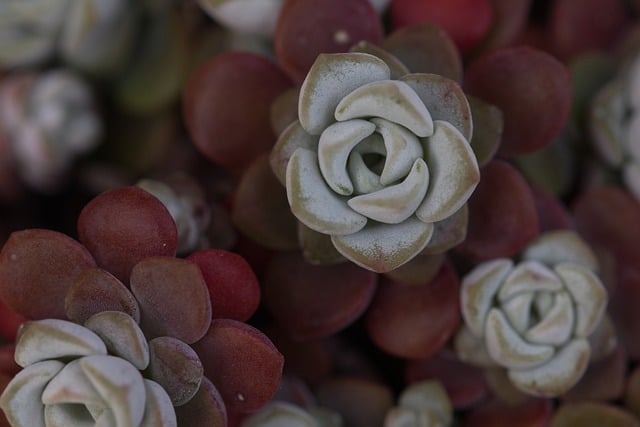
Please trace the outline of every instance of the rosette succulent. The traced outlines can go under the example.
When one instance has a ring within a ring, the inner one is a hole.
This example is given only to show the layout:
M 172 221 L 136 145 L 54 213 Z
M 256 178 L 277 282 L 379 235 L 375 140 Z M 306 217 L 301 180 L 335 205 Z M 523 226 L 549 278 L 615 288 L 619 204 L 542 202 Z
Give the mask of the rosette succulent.
M 595 272 L 597 265 L 596 258 L 588 246 L 573 231 L 556 231 L 543 234 L 523 251 L 520 262 L 506 258 L 495 259 L 478 265 L 463 278 L 461 289 L 461 308 L 465 326 L 456 338 L 457 351 L 461 359 L 474 363 L 500 366 L 506 369 L 508 377 L 515 386 L 526 393 L 543 396 L 556 396 L 565 393 L 580 379 L 589 364 L 591 351 L 589 339 L 602 320 L 607 301 L 607 292 Z
M 389 410 L 385 419 L 384 427 L 446 427 L 452 425 L 453 415 L 453 411 L 451 403 L 444 388 L 439 382 L 432 380 L 427 380 L 414 383 L 405 388 L 399 396 L 397 405 Z
M 589 130 L 595 146 L 601 157 L 609 167 L 620 173 L 623 184 L 636 198 L 640 199 L 640 55 L 637 56 L 628 67 L 617 77 L 600 89 L 593 100 L 589 112 Z
M 433 242 L 443 243 L 438 229 L 449 220 L 466 216 L 466 203 L 479 181 L 479 167 L 470 143 L 473 128 L 468 100 L 456 82 L 438 75 L 425 73 L 410 73 L 392 54 L 364 46 L 360 47 L 378 54 L 355 52 L 319 55 L 301 86 L 298 101 L 298 118 L 281 133 L 270 157 L 272 169 L 286 189 L 288 202 L 295 217 L 312 232 L 329 237 L 334 248 L 346 258 L 363 267 L 378 272 L 393 270 L 419 254 Z
M 189 349 L 190 353 L 182 355 L 189 357 L 191 378 L 190 387 L 181 388 L 181 394 L 171 397 L 162 385 L 146 377 L 158 370 L 152 366 L 162 359 L 154 356 L 142 332 L 132 317 L 122 312 L 111 311 L 97 314 L 89 318 L 84 326 L 66 320 L 50 319 L 26 322 L 20 329 L 15 350 L 15 360 L 23 369 L 9 383 L 0 397 L 0 405 L 12 426 L 18 427 L 99 425 L 112 426 L 177 426 L 174 404 L 184 404 L 194 396 L 200 385 L 203 369 L 197 356 L 186 344 L 182 343 L 181 349 Z M 163 373 L 172 372 L 164 368 Z

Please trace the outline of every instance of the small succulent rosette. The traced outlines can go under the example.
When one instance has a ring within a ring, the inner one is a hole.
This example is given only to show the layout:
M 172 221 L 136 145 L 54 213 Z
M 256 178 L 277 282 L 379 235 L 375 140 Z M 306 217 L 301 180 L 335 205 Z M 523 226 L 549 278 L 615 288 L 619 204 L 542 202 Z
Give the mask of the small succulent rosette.
M 240 425 L 240 427 L 343 427 L 344 423 L 342 418 L 338 413 L 328 409 L 320 407 L 304 408 L 296 404 L 287 401 L 273 400 L 258 411 L 246 418 Z
M 478 162 L 470 146 L 473 124 L 468 100 L 456 81 L 434 74 L 409 72 L 392 54 L 369 46 L 366 51 L 377 53 L 351 52 L 319 55 L 301 86 L 298 101 L 298 118 L 281 133 L 270 157 L 271 167 L 279 181 L 285 186 L 291 211 L 308 232 L 329 238 L 332 246 L 344 257 L 360 266 L 378 272 L 392 271 L 423 252 L 430 244 L 447 248 L 446 233 L 438 232 L 448 221 L 466 223 L 466 203 L 480 179 Z
M 99 143 L 103 129 L 102 119 L 97 110 L 97 105 L 93 91 L 84 79 L 69 69 L 54 69 L 38 74 L 16 74 L 5 79 L 0 88 L 0 122 L 9 142 L 18 173 L 28 185 L 41 191 L 53 191 L 64 182 L 65 176 L 76 158 L 92 149 Z
M 588 120 L 588 128 L 591 138 L 600 157 L 609 168 L 620 174 L 620 178 L 623 184 L 636 198 L 640 199 L 640 55 L 636 55 L 617 77 L 603 86 L 598 92 L 591 102 Z
M 194 351 L 186 344 L 179 342 L 178 346 L 190 363 L 187 370 L 184 363 L 173 367 L 174 372 L 191 371 L 190 381 L 172 381 L 167 374 L 172 372 L 172 368 L 163 365 L 163 344 L 148 343 L 135 320 L 126 313 L 117 311 L 104 311 L 91 316 L 83 326 L 66 320 L 48 319 L 25 322 L 19 331 L 15 351 L 15 361 L 23 368 L 9 383 L 0 397 L 0 406 L 11 425 L 15 427 L 76 426 L 80 425 L 177 427 L 175 407 L 186 403 L 197 393 L 203 374 L 203 367 Z M 178 342 L 175 338 L 163 337 Z
M 595 256 L 586 243 L 572 230 L 546 232 L 524 250 L 518 263 L 506 258 L 487 261 L 477 266 L 463 278 L 461 288 L 461 309 L 465 324 L 456 337 L 455 343 L 458 356 L 466 362 L 487 366 L 498 366 L 506 369 L 508 378 L 517 388 L 526 393 L 539 396 L 556 396 L 564 394 L 581 378 L 588 366 L 592 352 L 590 338 L 603 321 L 607 302 L 607 291 L 596 274 L 597 264 Z M 593 353 L 598 353 L 600 349 L 593 349 Z
M 452 425 L 453 419 L 453 412 L 452 405 L 444 388 L 439 382 L 432 380 L 427 380 L 414 383 L 406 387 L 402 392 L 398 398 L 398 404 L 388 411 L 384 423 L 384 427 L 447 427 Z

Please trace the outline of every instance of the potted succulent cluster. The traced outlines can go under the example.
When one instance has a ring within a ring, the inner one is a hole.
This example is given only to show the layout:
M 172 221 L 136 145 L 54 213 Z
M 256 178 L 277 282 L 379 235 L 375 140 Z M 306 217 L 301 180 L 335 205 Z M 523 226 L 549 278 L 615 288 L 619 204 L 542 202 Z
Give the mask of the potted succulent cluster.
M 640 297 L 640 117 L 639 2 L 631 0 L 297 0 L 29 1 L 0 2 L 0 426 L 61 426 L 65 425 L 269 427 L 456 426 L 640 426 L 640 317 L 636 308 Z

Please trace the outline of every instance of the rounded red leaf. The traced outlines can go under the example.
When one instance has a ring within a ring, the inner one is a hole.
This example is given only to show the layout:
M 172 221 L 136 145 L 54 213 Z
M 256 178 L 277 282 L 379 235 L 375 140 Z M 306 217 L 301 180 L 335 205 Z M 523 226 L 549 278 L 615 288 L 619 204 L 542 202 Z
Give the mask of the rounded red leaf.
M 93 256 L 100 267 L 110 272 L 124 283 L 128 283 L 131 268 L 142 259 L 152 256 L 174 256 L 177 248 L 177 230 L 174 221 L 165 206 L 155 197 L 140 188 L 131 186 L 112 189 L 100 194 L 93 199 L 82 209 L 77 222 L 79 238 Z
M 157 256 L 144 259 L 134 266 L 131 272 L 130 286 L 132 292 L 138 301 L 141 313 L 140 325 L 148 339 L 160 336 L 171 336 L 190 344 L 202 338 L 209 327 L 211 320 L 211 304 L 206 283 L 198 266 L 193 262 L 178 258 Z
M 213 383 L 219 391 L 228 409 L 232 411 L 245 412 L 255 411 L 268 402 L 276 392 L 280 382 L 284 363 L 283 357 L 266 335 L 250 325 L 231 319 L 214 319 L 209 329 L 204 337 L 193 345 L 201 360 L 204 367 L 204 373 Z
M 245 52 L 226 52 L 217 55 L 200 67 L 186 85 L 183 94 L 183 113 L 186 127 L 198 150 L 213 162 L 232 167 L 243 167 L 259 155 L 269 150 L 276 140 L 270 124 L 270 106 L 277 96 L 292 85 L 287 76 L 278 66 L 268 59 L 256 54 Z
M 299 252 L 277 253 L 272 259 L 265 274 L 263 297 L 266 307 L 273 315 L 282 329 L 288 333 L 290 337 L 296 340 L 310 340 L 328 336 L 346 327 L 359 317 L 369 304 L 376 288 L 377 274 L 350 263 L 343 263 L 335 265 L 318 266 L 308 263 Z
M 16 313 L 12 310 L 0 299 L 0 337 L 10 341 L 15 341 L 17 334 L 17 332 L 21 324 L 27 320 L 29 320 L 26 317 Z
M 85 247 L 67 235 L 55 231 L 42 229 L 28 229 L 12 233 L 0 252 L 0 297 L 7 306 L 16 313 L 31 319 L 56 318 L 65 318 L 64 299 L 68 289 L 80 273 L 87 268 L 95 266 L 95 261 Z
M 407 285 L 382 278 L 375 296 L 365 317 L 366 330 L 374 343 L 386 352 L 399 357 L 414 359 L 427 358 L 439 350 L 452 335 L 460 321 L 459 294 L 459 280 L 456 273 L 450 263 L 444 263 L 436 277 L 429 282 L 421 285 Z
M 213 318 L 227 318 L 244 321 L 248 320 L 254 313 L 258 307 L 261 293 L 258 279 L 248 262 L 241 256 L 235 253 L 220 249 L 207 249 L 193 253 L 186 258 L 195 263 L 200 268 L 207 286 L 211 303 Z
M 202 377 L 202 381 L 198 390 L 194 397 L 186 404 L 175 408 L 179 427 L 227 427 L 227 411 L 222 397 L 219 392 L 210 380 L 206 377 Z
M 570 73 L 567 67 L 548 53 L 526 46 L 519 46 L 499 49 L 486 53 L 470 64 L 465 74 L 464 85 L 465 91 L 499 107 L 504 112 L 504 131 L 502 144 L 498 153 L 503 156 L 513 156 L 535 151 L 550 144 L 562 129 L 569 116 L 571 104 L 571 90 Z
M 279 17 L 274 35 L 275 50 L 279 60 L 283 67 L 295 81 L 302 82 L 319 53 L 335 53 L 348 51 L 352 45 L 364 40 L 378 45 L 383 38 L 383 29 L 381 19 L 368 0 L 325 0 L 321 2 L 314 0 L 285 0 Z
M 485 427 L 489 426 L 494 427 L 548 427 L 553 409 L 553 402 L 549 399 L 544 399 L 530 398 L 519 404 L 511 405 L 497 399 L 491 400 L 473 408 L 468 414 L 463 425 L 465 427 Z

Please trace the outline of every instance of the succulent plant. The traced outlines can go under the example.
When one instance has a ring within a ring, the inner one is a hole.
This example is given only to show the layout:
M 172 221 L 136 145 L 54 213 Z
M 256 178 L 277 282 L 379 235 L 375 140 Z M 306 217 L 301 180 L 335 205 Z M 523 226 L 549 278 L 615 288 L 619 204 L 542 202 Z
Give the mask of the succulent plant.
M 539 396 L 557 396 L 565 393 L 580 379 L 588 366 L 591 353 L 589 339 L 602 320 L 607 302 L 607 292 L 596 274 L 597 264 L 595 256 L 589 247 L 574 231 L 561 230 L 543 234 L 524 250 L 519 262 L 504 258 L 487 261 L 478 265 L 463 278 L 461 289 L 461 308 L 466 327 L 461 330 L 455 341 L 460 359 L 490 366 L 497 365 L 506 369 L 511 382 L 522 391 Z
M 384 427 L 446 427 L 452 425 L 453 412 L 450 401 L 442 385 L 436 381 L 423 381 L 412 384 L 406 387 L 399 396 L 397 406 L 389 410 L 385 419 Z
M 437 75 L 421 73 L 401 75 L 404 70 L 391 67 L 379 57 L 365 53 L 321 54 L 312 67 L 300 90 L 298 105 L 299 118 L 283 131 L 271 154 L 271 164 L 275 174 L 286 187 L 288 200 L 295 217 L 312 231 L 329 236 L 333 245 L 343 256 L 361 266 L 379 272 L 390 271 L 402 265 L 423 251 L 431 241 L 437 240 L 438 224 L 464 212 L 465 205 L 480 178 L 478 164 L 469 142 L 472 131 L 471 113 L 467 99 L 455 82 Z M 440 96 L 448 92 L 446 101 Z
M 84 79 L 69 69 L 53 69 L 42 73 L 17 74 L 2 81 L 0 97 L 0 119 L 4 131 L 7 135 L 18 173 L 28 185 L 41 191 L 50 191 L 60 187 L 75 158 L 91 150 L 99 143 L 103 130 L 103 122 L 97 110 L 97 104 L 93 90 Z

